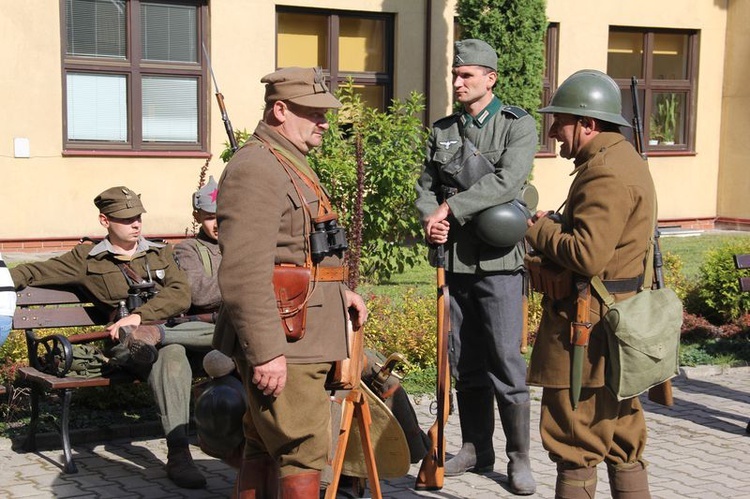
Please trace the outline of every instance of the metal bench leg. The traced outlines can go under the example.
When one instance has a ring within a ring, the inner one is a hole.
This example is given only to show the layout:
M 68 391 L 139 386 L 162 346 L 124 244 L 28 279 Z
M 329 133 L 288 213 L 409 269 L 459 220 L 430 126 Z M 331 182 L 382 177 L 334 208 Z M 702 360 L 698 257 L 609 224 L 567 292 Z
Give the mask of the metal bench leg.
M 63 471 L 68 474 L 73 474 L 78 472 L 77 468 L 73 460 L 69 432 L 70 407 L 73 390 L 71 389 L 64 389 L 62 419 L 60 427 L 64 456 L 65 461 Z
M 27 436 L 22 446 L 23 450 L 28 451 L 36 451 L 36 439 L 35 439 L 39 421 L 39 403 L 41 388 L 34 383 L 31 388 L 31 414 Z

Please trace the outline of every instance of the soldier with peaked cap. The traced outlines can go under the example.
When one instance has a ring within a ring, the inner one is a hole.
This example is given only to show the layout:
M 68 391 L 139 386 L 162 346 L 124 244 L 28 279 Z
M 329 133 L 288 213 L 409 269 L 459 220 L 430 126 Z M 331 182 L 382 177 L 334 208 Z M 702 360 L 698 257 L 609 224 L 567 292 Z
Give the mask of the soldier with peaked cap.
M 333 362 L 347 358 L 347 325 L 350 315 L 355 327 L 366 321 L 367 311 L 363 299 L 345 286 L 344 262 L 339 251 L 326 251 L 321 260 L 313 259 L 309 249 L 313 218 L 334 216 L 329 199 L 305 156 L 321 143 L 327 129 L 326 110 L 342 105 L 327 89 L 320 68 L 289 67 L 264 76 L 266 106 L 263 117 L 251 137 L 226 166 L 219 183 L 218 208 L 222 262 L 219 271 L 219 283 L 223 300 L 214 337 L 214 347 L 235 358 L 248 396 L 248 408 L 244 418 L 245 451 L 236 486 L 236 497 L 275 497 L 280 486 L 282 498 L 318 498 L 320 474 L 326 463 L 330 445 L 330 401 L 324 385 Z M 306 302 L 305 336 L 296 341 L 288 341 L 277 307 L 273 281 L 275 265 L 309 267 L 314 281 Z
M 113 317 L 120 302 L 127 301 L 132 285 L 153 284 L 153 292 L 143 298 L 144 303 L 134 304 L 128 315 L 109 325 L 108 329 L 113 339 L 118 339 L 120 328 L 136 328 L 143 322 L 164 320 L 185 312 L 190 304 L 190 293 L 186 276 L 174 262 L 172 246 L 149 241 L 143 237 L 141 215 L 146 212 L 139 195 L 123 185 L 106 189 L 94 199 L 94 203 L 99 210 L 99 222 L 107 231 L 107 237 L 97 244 L 80 244 L 67 253 L 43 262 L 23 264 L 10 270 L 16 289 L 28 286 L 72 286 L 86 292 L 101 311 Z M 189 450 L 187 429 L 189 422 L 191 377 L 185 349 L 177 344 L 159 350 L 158 357 L 151 357 L 148 362 L 134 366 L 139 375 L 147 378 L 159 408 L 163 428 L 167 438 L 167 475 L 177 486 L 185 488 L 203 488 L 207 482 L 194 463 Z M 118 352 L 123 347 L 119 344 L 114 350 Z
M 560 154 L 574 162 L 573 179 L 562 213 L 538 212 L 532 219 L 526 237 L 536 254 L 528 257 L 530 271 L 535 271 L 534 261 L 542 258 L 586 280 L 598 275 L 616 301 L 630 297 L 642 286 L 650 239 L 654 229 L 656 210 L 655 188 L 647 164 L 620 131 L 620 126 L 630 126 L 621 114 L 621 95 L 619 87 L 608 75 L 596 70 L 582 70 L 573 74 L 560 85 L 548 105 L 539 112 L 553 114 L 554 120 L 547 135 L 561 143 Z M 605 387 L 606 339 L 600 319 L 606 309 L 597 294 L 592 292 L 589 313 L 590 336 L 580 368 L 580 397 L 575 408 L 571 399 L 571 352 L 576 346 L 571 345 L 571 324 L 579 315 L 572 279 L 568 279 L 567 297 L 545 289 L 542 318 L 530 362 L 529 383 L 543 387 L 540 427 L 543 445 L 557 466 L 556 497 L 563 499 L 593 498 L 596 492 L 597 465 L 605 460 L 608 469 L 610 489 L 614 499 L 650 497 L 645 461 L 642 457 L 646 442 L 646 426 L 643 409 L 637 397 L 620 401 Z
M 526 365 L 520 352 L 523 315 L 523 248 L 520 240 L 511 246 L 497 247 L 482 240 L 476 232 L 475 221 L 484 210 L 516 199 L 529 176 L 538 141 L 534 119 L 520 108 L 503 104 L 492 92 L 497 80 L 497 52 L 482 40 L 469 39 L 456 42 L 452 73 L 455 98 L 462 106 L 461 110 L 434 123 L 429 140 L 427 157 L 416 186 L 417 194 L 416 206 L 420 213 L 427 242 L 432 245 L 444 245 L 446 281 L 450 289 L 451 333 L 450 364 L 455 379 L 462 443 L 460 451 L 445 463 L 445 476 L 460 475 L 467 471 L 492 471 L 495 461 L 493 442 L 496 401 L 506 439 L 507 467 L 510 489 L 515 494 L 533 494 L 536 488 L 529 461 L 530 431 L 530 398 L 525 379 Z

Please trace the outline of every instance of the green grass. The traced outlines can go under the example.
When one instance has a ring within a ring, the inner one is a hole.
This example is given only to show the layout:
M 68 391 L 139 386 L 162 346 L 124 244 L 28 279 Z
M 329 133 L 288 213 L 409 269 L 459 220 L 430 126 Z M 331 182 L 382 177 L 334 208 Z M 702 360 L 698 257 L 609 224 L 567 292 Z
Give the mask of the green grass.
M 699 274 L 699 268 L 702 263 L 706 253 L 721 244 L 745 242 L 750 242 L 750 233 L 732 232 L 715 232 L 705 232 L 698 235 L 688 235 L 684 236 L 676 235 L 663 235 L 660 238 L 660 246 L 663 253 L 669 252 L 679 256 L 683 264 L 682 272 L 688 280 L 694 280 L 698 278 Z

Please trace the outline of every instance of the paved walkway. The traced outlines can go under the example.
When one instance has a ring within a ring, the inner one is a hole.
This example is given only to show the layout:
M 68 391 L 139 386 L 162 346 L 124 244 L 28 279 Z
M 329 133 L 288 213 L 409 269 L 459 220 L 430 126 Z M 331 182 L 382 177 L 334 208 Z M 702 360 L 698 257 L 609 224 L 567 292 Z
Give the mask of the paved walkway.
M 690 370 L 674 381 L 675 405 L 669 409 L 644 401 L 649 429 L 649 442 L 645 457 L 652 463 L 649 468 L 652 497 L 657 498 L 750 498 L 750 436 L 744 432 L 750 416 L 750 368 L 726 369 L 699 368 Z M 7 439 L 0 439 L 0 498 L 212 498 L 229 497 L 234 477 L 233 470 L 193 448 L 196 461 L 208 478 L 208 488 L 200 491 L 177 490 L 166 477 L 163 465 L 166 455 L 164 439 L 117 440 L 96 444 L 74 445 L 74 456 L 80 472 L 70 475 L 61 474 L 60 449 L 30 453 L 16 453 Z M 507 490 L 504 454 L 499 452 L 495 471 L 483 475 L 469 474 L 455 478 L 447 478 L 443 490 L 419 493 L 412 490 L 418 464 L 412 466 L 407 477 L 382 482 L 383 496 L 391 498 L 474 498 L 515 497 Z M 542 448 L 538 432 L 540 390 L 535 389 L 532 394 L 532 464 L 538 484 L 537 494 L 530 497 L 554 498 L 555 469 Z M 457 415 L 450 418 L 447 434 L 450 451 L 456 451 L 460 442 Z M 434 419 L 429 413 L 427 399 L 417 402 L 417 410 L 423 427 L 427 429 Z M 602 464 L 599 470 L 598 498 L 609 497 L 606 469 Z M 499 425 L 495 434 L 495 448 L 501 450 L 505 446 Z

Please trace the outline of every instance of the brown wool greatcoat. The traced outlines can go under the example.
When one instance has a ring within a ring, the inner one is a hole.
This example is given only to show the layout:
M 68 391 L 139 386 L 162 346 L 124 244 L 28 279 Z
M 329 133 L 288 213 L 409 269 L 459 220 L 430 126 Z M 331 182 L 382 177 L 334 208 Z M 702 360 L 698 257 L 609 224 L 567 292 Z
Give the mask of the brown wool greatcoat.
M 558 264 L 586 277 L 597 275 L 603 280 L 633 278 L 643 274 L 649 239 L 653 232 L 656 199 L 654 185 L 647 165 L 620 133 L 599 133 L 577 156 L 571 184 L 560 224 L 548 218 L 542 218 L 527 231 L 526 237 L 532 247 L 547 258 Z M 570 384 L 570 319 L 575 317 L 575 295 L 555 303 L 545 297 L 543 301 L 543 316 L 532 354 L 528 378 L 528 384 L 553 388 L 568 388 Z M 604 386 L 604 367 L 605 345 L 601 326 L 597 325 L 602 309 L 596 294 L 592 292 L 591 320 L 595 325 L 591 334 L 583 371 L 583 386 L 592 388 Z M 632 294 L 617 294 L 614 299 L 620 300 Z
M 221 235 L 219 239 L 223 260 L 219 270 L 219 284 L 223 301 L 214 335 L 214 347 L 231 356 L 243 356 L 250 366 L 264 363 L 283 354 L 290 364 L 329 362 L 346 358 L 346 310 L 344 298 L 345 285 L 337 282 L 318 282 L 308 302 L 306 333 L 303 339 L 293 343 L 286 341 L 276 304 L 272 282 L 273 264 L 288 263 L 302 266 L 305 262 L 305 218 L 300 198 L 283 167 L 264 144 L 250 143 L 237 151 L 222 175 L 219 185 L 217 212 Z M 294 145 L 261 121 L 256 129 L 256 134 L 292 155 L 300 162 L 307 166 L 306 158 Z M 313 215 L 317 215 L 318 201 L 314 192 L 301 181 L 297 181 Z M 336 256 L 324 258 L 321 266 L 341 266 L 341 260 Z
M 221 262 L 221 255 L 217 241 L 207 236 L 201 229 L 196 237 L 184 240 L 174 246 L 174 254 L 179 266 L 187 275 L 191 293 L 191 313 L 197 313 L 204 311 L 212 311 L 218 309 L 222 300 L 216 275 Z M 209 263 L 210 272 L 206 272 L 201 249 L 205 248 Z

